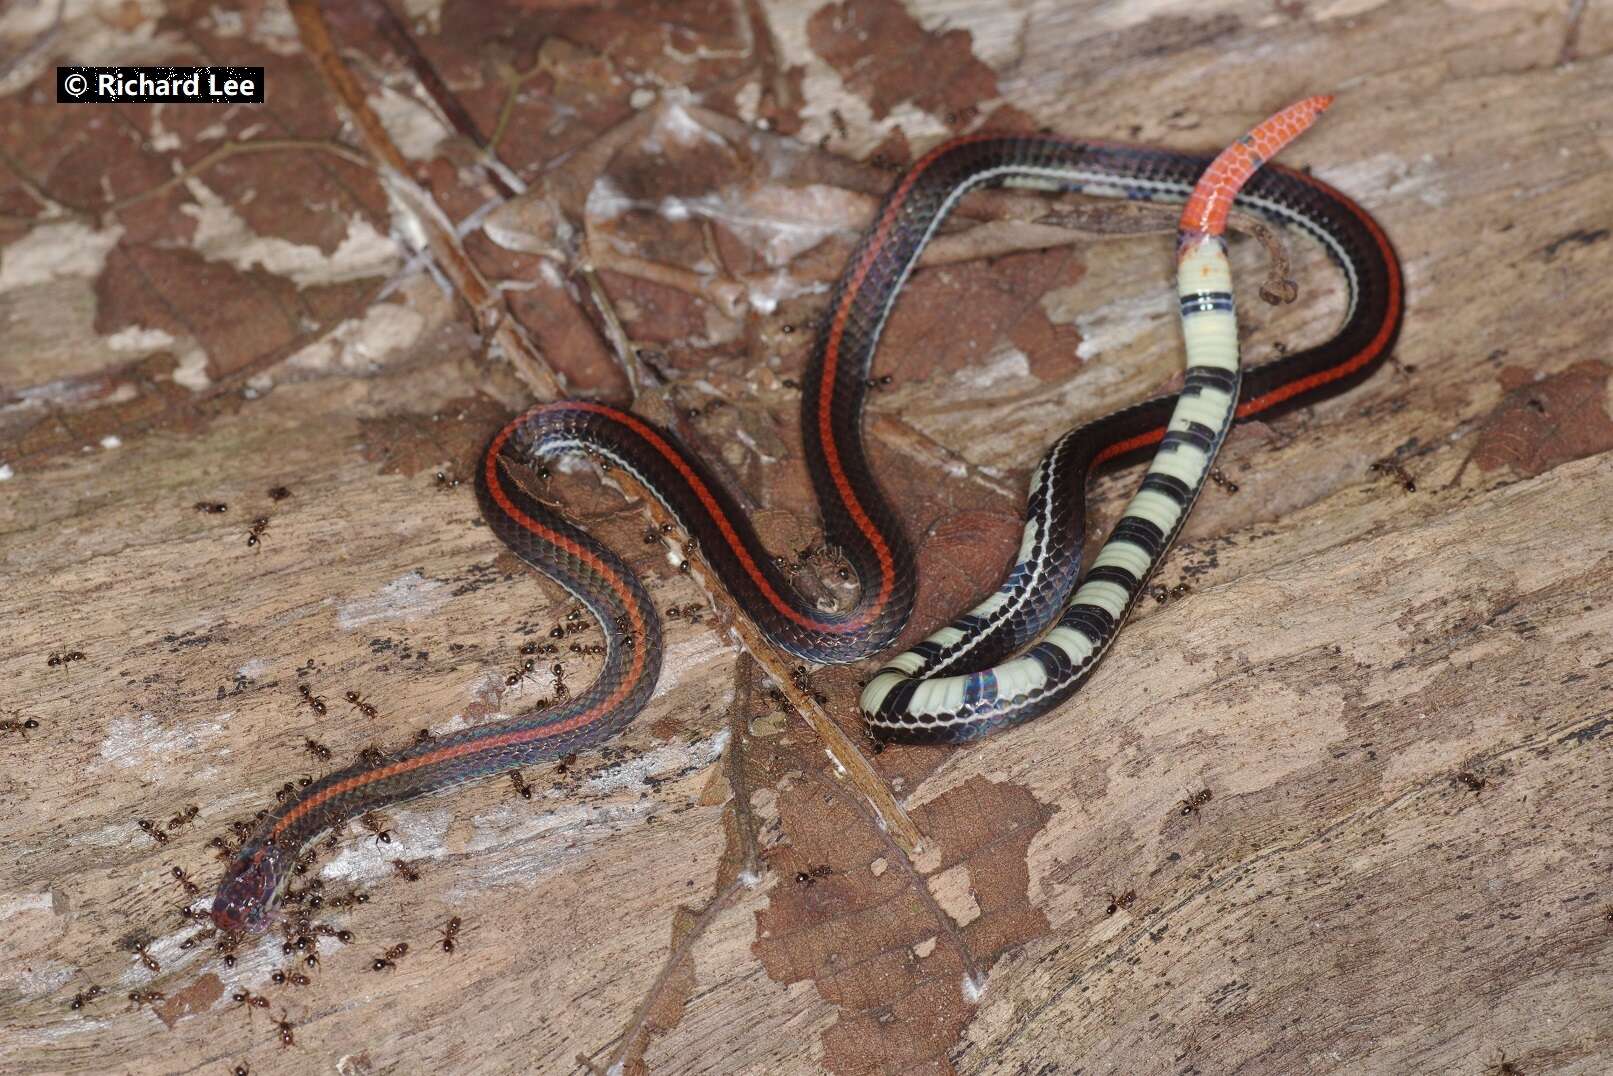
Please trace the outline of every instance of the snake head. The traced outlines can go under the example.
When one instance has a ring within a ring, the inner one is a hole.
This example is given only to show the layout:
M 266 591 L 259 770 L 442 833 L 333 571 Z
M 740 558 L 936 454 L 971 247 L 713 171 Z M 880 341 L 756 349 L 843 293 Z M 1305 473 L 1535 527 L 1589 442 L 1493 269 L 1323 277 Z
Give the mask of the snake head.
M 214 924 L 227 933 L 249 932 L 262 933 L 267 929 L 283 873 L 284 857 L 280 849 L 271 844 L 253 843 L 243 848 L 234 860 L 215 897 L 211 913 Z

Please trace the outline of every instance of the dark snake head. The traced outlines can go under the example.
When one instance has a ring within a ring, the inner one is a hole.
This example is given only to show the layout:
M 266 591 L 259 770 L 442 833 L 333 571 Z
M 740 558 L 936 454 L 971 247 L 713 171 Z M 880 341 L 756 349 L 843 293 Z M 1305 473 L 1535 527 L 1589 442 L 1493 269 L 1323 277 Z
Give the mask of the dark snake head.
M 252 842 L 242 849 L 233 862 L 215 897 L 211 913 L 212 920 L 219 929 L 229 933 L 262 933 L 267 929 L 276 899 L 276 891 L 283 876 L 284 857 L 280 849 L 272 845 Z

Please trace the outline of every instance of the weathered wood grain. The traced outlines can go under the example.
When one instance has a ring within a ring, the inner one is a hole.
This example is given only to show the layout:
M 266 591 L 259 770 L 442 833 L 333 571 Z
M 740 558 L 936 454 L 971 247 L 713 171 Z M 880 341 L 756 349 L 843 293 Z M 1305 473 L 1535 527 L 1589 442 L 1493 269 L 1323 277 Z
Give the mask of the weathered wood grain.
M 1158 580 L 1191 592 L 1143 610 L 1089 686 L 1056 715 L 963 751 L 888 750 L 874 760 L 931 842 L 909 869 L 837 782 L 806 727 L 751 709 L 733 722 L 735 649 L 710 619 L 669 623 L 667 672 L 653 704 L 610 751 L 528 772 L 532 802 L 495 780 L 391 810 L 392 845 L 349 834 L 322 865 L 327 892 L 370 891 L 305 988 L 269 986 L 280 939 L 246 944 L 233 970 L 184 940 L 174 865 L 210 888 L 220 874 L 205 841 L 320 764 L 302 746 L 312 736 L 338 756 L 514 711 L 549 685 L 505 686 L 521 645 L 564 618 L 563 594 L 500 553 L 465 486 L 440 490 L 526 393 L 471 333 L 464 308 L 418 272 L 383 302 L 373 292 L 410 258 L 374 179 L 330 154 L 244 156 L 104 219 L 50 210 L 131 197 L 253 122 L 280 138 L 329 139 L 341 133 L 282 9 L 69 7 L 38 56 L 0 74 L 0 380 L 0 704 L 42 724 L 0 742 L 0 1071 L 18 1072 L 575 1072 L 603 1064 L 666 962 L 680 907 L 700 908 L 735 872 L 725 753 L 739 747 L 768 870 L 702 934 L 643 1056 L 654 1073 L 1482 1072 L 1505 1057 L 1523 1072 L 1599 1073 L 1613 1067 L 1613 319 L 1603 292 L 1613 246 L 1613 14 L 1591 3 L 1564 64 L 1566 2 L 1091 4 L 919 0 L 860 8 L 887 36 L 863 47 L 907 76 L 862 73 L 843 6 L 770 2 L 757 6 L 779 68 L 743 71 L 730 6 L 645 7 L 497 8 L 502 38 L 453 5 L 409 4 L 414 30 L 489 132 L 507 91 L 495 73 L 548 65 L 516 96 L 503 152 L 533 184 L 684 75 L 709 79 L 705 102 L 854 158 L 925 145 L 1003 103 L 1059 131 L 1209 149 L 1302 93 L 1336 90 L 1340 103 L 1292 154 L 1377 214 L 1405 259 L 1410 310 L 1395 363 L 1348 396 L 1232 436 L 1220 462 L 1239 491 L 1209 490 Z M 921 631 L 989 589 L 1016 542 L 1012 519 L 1035 456 L 1071 424 L 1159 389 L 1180 365 L 1167 240 L 1143 238 L 929 269 L 916 275 L 887 335 L 868 427 L 876 459 L 922 543 Z M 664 352 L 678 402 L 728 401 L 690 425 L 756 503 L 763 533 L 785 550 L 813 535 L 789 391 L 821 293 L 729 318 L 674 290 L 604 273 L 634 340 Z M 54 62 L 248 62 L 273 56 L 263 114 L 107 109 L 102 127 L 44 100 Z M 339 18 L 382 119 L 455 220 L 489 197 L 392 52 Z M 465 245 L 526 324 L 575 387 L 608 383 L 607 351 L 552 273 L 473 234 Z M 1276 311 L 1252 299 L 1264 258 L 1249 242 L 1235 249 L 1250 362 L 1325 336 L 1341 310 L 1340 286 L 1318 253 L 1294 238 L 1302 300 Z M 645 516 L 585 471 L 564 481 L 565 503 L 641 569 L 661 606 L 704 600 L 642 537 Z M 735 271 L 762 273 L 770 226 L 863 202 L 821 183 L 760 185 L 747 205 L 790 206 L 759 222 L 720 224 L 713 246 Z M 656 171 L 640 140 L 599 165 L 616 192 L 697 199 L 696 178 L 743 175 L 744 151 L 728 143 L 697 169 Z M 594 221 L 639 257 L 694 267 L 705 247 L 680 217 Z M 797 282 L 828 281 L 849 241 L 831 226 L 782 263 Z M 6 56 L 49 28 L 54 3 L 0 11 Z M 847 728 L 861 669 L 816 674 Z M 1111 518 L 1137 477 L 1124 472 L 1096 484 L 1097 518 Z M 190 805 L 200 812 L 160 847 L 136 826 Z M 985 993 L 965 995 L 958 945 L 985 964 Z M 273 1013 L 234 1011 L 238 988 L 270 995 Z M 434 944 L 451 915 L 465 922 L 453 956 Z M 402 940 L 412 951 L 386 974 L 368 965 Z M 301 683 L 326 697 L 326 718 L 297 705 Z M 282 1050 L 269 1015 L 295 1023 L 296 1047 Z M 380 710 L 368 721 L 341 699 L 351 688 Z M 1416 491 L 1370 465 L 1388 458 L 1407 470 Z M 556 198 L 575 213 L 599 176 Z M 166 1000 L 134 1012 L 125 996 L 147 988 Z M 910 87 L 945 61 L 949 87 Z M 1203 788 L 1214 796 L 1191 816 L 1177 802 Z M 126 945 L 150 937 L 154 975 Z M 585 683 L 592 666 L 567 655 L 568 681 Z M 259 548 L 244 543 L 257 515 L 271 518 Z M 395 878 L 397 857 L 419 864 L 420 882 Z

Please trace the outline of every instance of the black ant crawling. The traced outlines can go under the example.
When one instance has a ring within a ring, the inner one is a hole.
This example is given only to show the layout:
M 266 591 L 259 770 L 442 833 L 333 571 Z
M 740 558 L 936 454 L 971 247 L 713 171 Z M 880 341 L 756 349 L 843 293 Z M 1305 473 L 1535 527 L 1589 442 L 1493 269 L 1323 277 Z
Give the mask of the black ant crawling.
M 358 823 L 371 834 L 376 844 L 391 844 L 392 836 L 387 826 L 386 819 L 377 812 L 371 811 L 360 816 Z
M 367 718 L 375 718 L 378 712 L 376 708 L 368 702 L 355 690 L 348 690 L 344 696 L 349 704 Z
M 1415 492 L 1417 488 L 1413 477 L 1403 465 L 1391 459 L 1386 459 L 1372 463 L 1369 468 L 1374 472 L 1384 474 L 1393 478 L 1399 482 L 1406 493 Z
M 535 659 L 529 658 L 524 661 L 522 666 L 506 676 L 505 681 L 506 686 L 512 687 L 524 680 L 534 677 L 537 671 Z
M 1109 916 L 1114 914 L 1118 911 L 1130 909 L 1136 898 L 1135 890 L 1128 890 L 1119 896 L 1112 893 L 1108 894 L 1108 902 L 1105 915 Z
M 32 717 L 24 719 L 13 719 L 0 721 L 0 734 L 15 732 L 24 739 L 28 738 L 26 732 L 40 728 L 40 722 Z
M 198 816 L 200 808 L 195 804 L 189 804 L 174 816 L 170 818 L 167 824 L 167 829 L 172 831 L 190 823 Z
M 1195 814 L 1212 799 L 1211 789 L 1206 788 L 1179 801 L 1178 806 L 1180 815 L 1185 816 Z
M 170 866 L 170 873 L 176 883 L 180 886 L 187 896 L 194 896 L 200 892 L 200 888 L 180 866 Z
M 806 887 L 814 885 L 818 881 L 833 874 L 833 868 L 826 864 L 821 864 L 806 870 L 798 871 L 795 877 L 796 883 Z
M 262 538 L 271 523 L 267 517 L 257 517 L 252 523 L 246 541 L 248 547 L 255 548 L 259 546 Z
M 372 970 L 376 971 L 393 970 L 396 966 L 396 961 L 403 958 L 409 951 L 408 943 L 398 943 L 388 949 L 371 963 Z
M 98 985 L 92 984 L 83 991 L 76 993 L 69 1006 L 71 1010 L 77 1011 L 82 1009 L 89 1003 L 101 995 L 104 990 Z

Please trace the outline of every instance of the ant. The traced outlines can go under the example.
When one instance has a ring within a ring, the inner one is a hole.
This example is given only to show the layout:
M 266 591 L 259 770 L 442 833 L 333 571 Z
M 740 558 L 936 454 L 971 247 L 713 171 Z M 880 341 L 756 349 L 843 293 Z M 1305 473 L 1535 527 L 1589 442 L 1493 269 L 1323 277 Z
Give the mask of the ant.
M 1238 484 L 1227 477 L 1220 468 L 1212 468 L 1209 475 L 1210 479 L 1229 494 L 1236 494 L 1239 490 Z
M 167 822 L 167 828 L 172 831 L 190 823 L 198 816 L 200 808 L 194 804 L 189 804 Z
M 371 745 L 360 750 L 356 759 L 360 765 L 372 767 L 378 765 L 384 760 L 385 756 L 378 747 Z
M 576 752 L 572 752 L 560 759 L 556 766 L 556 772 L 560 774 L 565 774 L 571 766 L 575 765 L 578 757 Z
M 1477 795 L 1487 786 L 1488 780 L 1467 771 L 1462 771 L 1455 774 L 1451 779 L 1452 783 L 1464 785 L 1468 790 Z
M 137 991 L 129 992 L 128 997 L 134 1008 L 147 1004 L 153 1004 L 165 1000 L 165 995 L 161 992 L 153 990 Z
M 1183 816 L 1195 814 L 1207 803 L 1212 799 L 1211 789 L 1206 788 L 1179 801 L 1179 813 Z
M 236 1065 L 232 1071 L 232 1076 L 250 1076 L 250 1069 L 247 1063 L 243 1062 Z
M 148 834 L 160 845 L 165 845 L 169 839 L 168 835 L 164 833 L 155 821 L 148 819 L 141 819 L 136 822 L 140 829 Z
M 292 496 L 292 492 L 286 487 L 282 485 L 271 488 L 267 493 L 270 499 L 277 502 L 288 498 Z
M 267 998 L 260 995 L 255 995 L 246 990 L 238 990 L 232 996 L 232 1000 L 239 1005 L 245 1007 L 250 1018 L 252 1008 L 258 1008 L 267 1009 L 270 1004 Z
M 428 728 L 420 728 L 416 733 L 412 742 L 413 746 L 423 746 L 433 741 L 434 737 Z
M 198 944 L 215 936 L 217 932 L 215 928 L 209 927 L 199 931 L 180 942 L 179 947 L 182 951 L 187 951 L 193 948 Z
M 258 517 L 252 521 L 246 543 L 248 547 L 256 547 L 260 545 L 261 538 L 269 527 L 269 519 L 265 517 Z
M 76 1011 L 83 1009 L 85 1005 L 97 998 L 104 992 L 100 985 L 92 984 L 86 990 L 76 993 L 70 1005 L 70 1009 Z
M 222 514 L 227 512 L 228 508 L 227 504 L 221 502 L 199 501 L 193 505 L 195 511 L 210 514 Z
M 141 940 L 130 942 L 130 950 L 133 954 L 138 956 L 147 969 L 155 974 L 161 972 L 161 964 L 147 951 L 148 941 Z
M 1191 592 L 1191 588 L 1186 582 L 1177 584 L 1169 589 L 1162 585 L 1158 585 L 1151 588 L 1150 593 L 1157 603 L 1162 605 L 1172 600 L 1180 599 Z
M 411 882 L 419 881 L 421 876 L 417 869 L 408 861 L 400 859 L 395 859 L 390 862 L 396 873 Z
M 280 1019 L 273 1021 L 278 1031 L 282 1048 L 287 1048 L 295 1045 L 294 1034 L 294 1025 L 289 1022 L 286 1014 L 283 1010 Z
M 352 707 L 360 711 L 365 718 L 375 718 L 377 714 L 376 707 L 364 700 L 360 693 L 355 690 L 350 690 L 345 693 L 345 698 Z
M 23 739 L 27 738 L 27 732 L 39 728 L 41 723 L 36 719 L 30 717 L 25 719 L 0 721 L 0 734 L 14 732 L 20 735 Z
M 791 676 L 792 684 L 804 694 L 810 695 L 819 706 L 827 704 L 827 698 L 823 693 L 815 691 L 811 686 L 808 671 L 804 665 L 797 665 L 792 671 Z
M 1121 910 L 1129 909 L 1133 904 L 1136 898 L 1135 890 L 1128 890 L 1123 894 L 1117 896 L 1112 893 L 1108 894 L 1108 903 L 1105 914 L 1112 915 Z
M 392 836 L 387 826 L 387 820 L 377 812 L 371 811 L 360 816 L 358 820 L 360 826 L 370 833 L 377 844 L 391 844 Z
M 514 686 L 524 680 L 536 675 L 536 664 L 534 659 L 528 658 L 520 668 L 508 674 L 505 680 L 506 686 Z
M 200 888 L 180 866 L 170 866 L 170 874 L 188 896 L 195 896 L 200 892 Z
M 322 923 L 313 924 L 314 931 L 322 936 L 333 937 L 345 944 L 353 942 L 354 936 L 350 930 L 336 928 L 328 924 Z
M 1376 461 L 1369 466 L 1371 471 L 1390 476 L 1400 482 L 1404 491 L 1409 493 L 1416 491 L 1416 485 L 1413 477 L 1403 465 L 1391 459 Z
M 304 705 L 309 705 L 318 716 L 326 716 L 327 709 L 324 697 L 313 695 L 310 687 L 306 684 L 301 684 L 298 689 L 302 700 L 298 703 L 299 708 Z
M 460 479 L 444 471 L 439 470 L 435 474 L 435 484 L 437 489 L 441 491 L 446 491 L 458 487 L 461 483 Z
M 533 795 L 533 789 L 526 781 L 519 770 L 510 771 L 509 776 L 513 784 L 515 792 L 522 798 L 526 800 L 531 800 Z
M 442 937 L 440 945 L 444 953 L 451 954 L 455 952 L 457 936 L 461 928 L 462 922 L 460 916 L 454 916 L 448 920 L 446 924 L 441 930 Z
M 326 745 L 305 736 L 304 750 L 321 761 L 329 761 L 333 755 L 331 751 Z
M 52 652 L 46 661 L 49 667 L 65 667 L 73 662 L 85 660 L 86 656 L 82 651 L 75 650 L 66 652 Z
M 794 878 L 798 884 L 809 887 L 815 884 L 819 879 L 827 877 L 833 873 L 833 868 L 826 864 L 811 867 L 810 871 L 806 870 L 799 871 Z
M 391 970 L 395 969 L 397 961 L 407 954 L 409 947 L 407 943 L 398 943 L 388 949 L 372 963 L 372 970 L 376 971 Z

